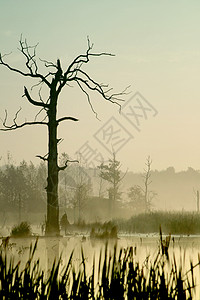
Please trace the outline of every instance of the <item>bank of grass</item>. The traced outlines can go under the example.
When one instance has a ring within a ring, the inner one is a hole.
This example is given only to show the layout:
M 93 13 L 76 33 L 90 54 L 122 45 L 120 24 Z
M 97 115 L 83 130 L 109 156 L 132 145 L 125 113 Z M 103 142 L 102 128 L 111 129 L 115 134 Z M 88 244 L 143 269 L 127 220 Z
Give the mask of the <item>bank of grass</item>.
M 108 231 L 116 226 L 118 230 L 118 233 L 158 233 L 160 226 L 164 234 L 168 234 L 187 235 L 200 235 L 200 213 L 194 212 L 171 212 L 157 211 L 153 212 L 144 213 L 132 216 L 130 219 L 119 219 L 103 223 L 99 222 L 93 223 L 86 223 L 80 224 L 75 228 L 78 230 L 84 230 L 87 232 L 91 232 L 92 228 L 94 230 Z
M 115 221 L 116 226 L 117 224 L 119 232 L 134 233 L 151 233 L 158 232 L 161 225 L 163 233 L 168 234 L 168 233 L 175 234 L 191 235 L 192 234 L 200 234 L 200 214 L 195 212 L 148 212 L 150 213 L 145 213 L 134 216 L 127 220 L 119 220 Z
M 61 259 L 57 263 L 53 263 L 52 268 L 49 273 L 45 273 L 41 268 L 39 259 L 35 262 L 33 258 L 37 245 L 37 241 L 34 246 L 30 248 L 30 255 L 25 267 L 20 267 L 20 263 L 8 258 L 6 251 L 0 251 L 0 299 L 63 299 L 90 299 L 97 300 L 104 299 L 108 300 L 115 299 L 119 300 L 126 299 L 144 299 L 179 299 L 184 300 L 193 298 L 195 290 L 193 271 L 194 267 L 191 262 L 191 268 L 184 274 L 181 268 L 177 269 L 175 258 L 170 263 L 166 256 L 162 254 L 161 246 L 155 258 L 147 258 L 143 264 L 139 264 L 135 259 L 134 249 L 132 247 L 117 251 L 116 246 L 111 255 L 108 251 L 107 246 L 101 253 L 98 261 L 94 261 L 91 269 L 87 264 L 82 250 L 82 262 L 78 269 L 74 267 L 73 260 L 73 251 L 65 267 L 61 269 Z

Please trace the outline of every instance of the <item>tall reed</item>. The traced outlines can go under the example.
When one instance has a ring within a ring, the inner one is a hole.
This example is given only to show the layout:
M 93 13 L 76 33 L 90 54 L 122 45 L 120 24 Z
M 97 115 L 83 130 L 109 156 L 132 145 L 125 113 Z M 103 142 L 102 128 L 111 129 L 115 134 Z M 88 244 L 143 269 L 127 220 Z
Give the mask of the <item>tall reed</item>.
M 109 299 L 170 299 L 193 299 L 195 288 L 194 274 L 193 270 L 200 262 L 195 266 L 191 263 L 190 269 L 184 274 L 181 268 L 177 267 L 175 257 L 171 264 L 160 247 L 155 257 L 151 259 L 147 258 L 144 263 L 140 264 L 136 261 L 133 246 L 126 249 L 119 249 L 115 246 L 113 252 L 109 252 L 107 244 L 105 250 L 101 252 L 98 261 L 93 260 L 92 272 L 88 273 L 86 269 L 87 265 L 82 249 L 82 262 L 79 268 L 75 267 L 73 260 L 73 251 L 71 254 L 67 263 L 63 269 L 61 266 L 61 259 L 54 262 L 48 275 L 41 268 L 39 260 L 34 261 L 34 256 L 37 246 L 37 240 L 34 246 L 30 247 L 29 257 L 23 269 L 19 262 L 15 263 L 12 258 L 8 259 L 7 251 L 0 250 L 0 299 L 50 299 L 54 300 L 59 299 L 94 299 L 92 300 Z

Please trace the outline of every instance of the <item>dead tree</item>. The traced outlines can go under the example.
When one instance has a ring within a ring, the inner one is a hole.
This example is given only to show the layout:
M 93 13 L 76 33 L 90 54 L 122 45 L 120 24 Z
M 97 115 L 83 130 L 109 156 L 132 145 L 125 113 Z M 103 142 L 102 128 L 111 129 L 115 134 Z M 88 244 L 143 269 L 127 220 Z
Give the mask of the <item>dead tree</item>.
M 0 54 L 0 64 L 12 72 L 18 73 L 20 75 L 37 81 L 36 82 L 29 91 L 26 86 L 24 89 L 24 96 L 28 102 L 39 109 L 38 113 L 33 121 L 20 123 L 18 121 L 18 116 L 21 109 L 17 111 L 13 119 L 13 123 L 8 126 L 7 117 L 7 110 L 3 121 L 2 119 L 3 127 L 0 129 L 6 131 L 15 130 L 26 126 L 37 125 L 47 126 L 48 130 L 48 153 L 44 156 L 38 155 L 39 158 L 47 162 L 48 167 L 47 188 L 46 186 L 47 196 L 47 212 L 46 235 L 59 235 L 59 214 L 58 191 L 58 176 L 59 172 L 67 167 L 68 161 L 62 166 L 58 166 L 58 144 L 60 140 L 57 135 L 58 126 L 64 121 L 78 121 L 78 119 L 74 117 L 65 115 L 59 119 L 57 116 L 57 108 L 59 97 L 63 88 L 72 84 L 77 85 L 80 90 L 84 93 L 91 108 L 97 118 L 97 114 L 92 105 L 91 101 L 90 92 L 95 92 L 100 95 L 103 99 L 116 104 L 120 107 L 120 101 L 124 100 L 120 98 L 126 93 L 126 89 L 120 93 L 112 93 L 112 89 L 107 86 L 109 85 L 101 84 L 96 81 L 85 72 L 83 67 L 89 62 L 91 57 L 112 56 L 112 54 L 106 53 L 93 53 L 92 50 L 93 46 L 88 38 L 88 46 L 85 54 L 80 54 L 71 62 L 67 68 L 63 68 L 60 59 L 57 59 L 56 63 L 40 59 L 40 62 L 45 66 L 47 70 L 46 74 L 40 73 L 38 61 L 36 58 L 36 51 L 37 45 L 33 46 L 28 45 L 27 41 L 21 37 L 19 43 L 19 49 L 25 60 L 25 70 L 18 69 L 10 65 L 6 60 L 7 54 L 4 55 Z M 38 88 L 38 99 L 33 99 L 30 92 L 33 88 Z M 43 86 L 48 90 L 48 94 L 45 98 L 42 93 Z M 45 117 L 38 122 L 38 117 L 41 112 L 45 112 Z
M 112 159 L 109 159 L 109 163 L 107 165 L 103 163 L 99 166 L 98 167 L 100 171 L 99 177 L 111 184 L 111 186 L 108 190 L 109 194 L 109 205 L 110 217 L 112 220 L 112 212 L 115 211 L 115 207 L 117 199 L 120 199 L 120 195 L 121 193 L 119 191 L 120 183 L 124 178 L 126 174 L 126 172 L 122 177 L 121 173 L 120 168 L 121 167 L 120 162 L 116 160 L 116 155 L 114 151 Z
M 152 182 L 151 180 L 150 182 L 151 172 L 151 167 L 152 161 L 150 157 L 151 156 L 148 156 L 145 164 L 146 166 L 146 168 L 144 170 L 144 176 L 143 174 L 144 182 L 144 193 L 145 207 L 147 211 L 149 208 L 149 192 L 148 188 L 149 186 Z

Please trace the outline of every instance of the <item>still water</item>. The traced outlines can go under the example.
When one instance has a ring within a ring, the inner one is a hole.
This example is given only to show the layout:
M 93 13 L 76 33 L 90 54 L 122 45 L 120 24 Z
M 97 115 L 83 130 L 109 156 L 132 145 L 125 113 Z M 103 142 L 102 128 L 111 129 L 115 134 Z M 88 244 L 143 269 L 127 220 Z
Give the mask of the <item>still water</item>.
M 100 251 L 104 251 L 106 242 L 102 240 L 98 240 L 90 239 L 89 236 L 78 235 L 74 236 L 68 236 L 57 238 L 49 238 L 41 237 L 38 239 L 38 243 L 34 258 L 40 258 L 41 267 L 48 272 L 52 265 L 53 261 L 61 256 L 61 266 L 65 266 L 67 263 L 71 252 L 74 251 L 73 260 L 73 265 L 78 269 L 82 262 L 81 249 L 82 247 L 86 262 L 86 270 L 89 275 L 91 275 L 94 258 L 98 262 Z M 159 238 L 159 234 L 154 234 L 150 235 L 120 235 L 117 240 L 108 240 L 108 252 L 112 255 L 115 244 L 118 250 L 122 248 L 124 249 L 131 246 L 134 250 L 135 260 L 141 265 L 145 263 L 147 256 L 152 262 L 155 258 L 160 246 Z M 172 236 L 169 248 L 169 261 L 167 262 L 170 270 L 170 264 L 173 263 L 175 257 L 177 268 L 182 268 L 184 275 L 191 268 L 191 261 L 194 265 L 199 263 L 200 247 L 200 236 Z M 31 242 L 33 246 L 37 238 L 15 239 L 10 238 L 7 252 L 9 256 L 14 256 L 16 264 L 20 260 L 22 268 L 29 256 L 29 249 Z M 200 300 L 200 269 L 198 265 L 194 270 L 196 289 L 195 299 Z

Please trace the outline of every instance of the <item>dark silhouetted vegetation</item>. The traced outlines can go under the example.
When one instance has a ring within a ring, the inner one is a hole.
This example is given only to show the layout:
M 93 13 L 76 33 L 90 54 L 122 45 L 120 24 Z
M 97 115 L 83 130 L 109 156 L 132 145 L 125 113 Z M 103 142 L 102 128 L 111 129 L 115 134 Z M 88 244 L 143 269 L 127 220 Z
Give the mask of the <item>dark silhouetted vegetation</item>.
M 158 232 L 160 225 L 164 233 L 169 234 L 167 233 L 176 234 L 183 234 L 187 235 L 194 234 L 200 234 L 200 214 L 192 212 L 151 212 L 149 213 L 145 213 L 134 216 L 127 220 L 120 220 L 116 221 L 118 228 L 121 232 L 132 233 L 151 233 Z
M 145 264 L 139 264 L 135 259 L 135 251 L 132 247 L 118 250 L 115 247 L 112 255 L 108 253 L 107 245 L 104 253 L 101 251 L 99 261 L 93 263 L 92 271 L 89 273 L 86 271 L 87 267 L 83 251 L 82 252 L 82 262 L 77 270 L 73 263 L 73 251 L 64 269 L 61 268 L 61 259 L 56 263 L 54 262 L 49 273 L 44 272 L 41 268 L 39 259 L 34 261 L 33 257 L 37 246 L 37 241 L 34 246 L 30 248 L 29 258 L 24 267 L 21 268 L 20 262 L 15 263 L 13 259 L 8 260 L 7 252 L 0 251 L 0 298 L 3 299 L 96 299 L 156 299 L 192 299 L 194 294 L 195 288 L 194 277 L 193 272 L 195 267 L 191 262 L 191 269 L 185 275 L 182 270 L 177 269 L 175 260 L 166 268 L 167 261 L 160 249 L 154 259 L 146 259 Z M 97 271 L 95 274 L 96 266 L 97 262 Z
M 121 198 L 121 194 L 119 191 L 120 183 L 124 177 L 124 176 L 120 170 L 121 164 L 120 166 L 120 162 L 116 160 L 116 155 L 113 151 L 113 155 L 111 159 L 110 158 L 108 164 L 101 163 L 100 167 L 99 165 L 98 167 L 100 171 L 100 175 L 99 173 L 100 178 L 106 181 L 111 185 L 108 189 L 109 195 L 109 211 L 110 217 L 112 220 L 113 216 L 113 211 L 115 211 L 116 201 Z
M 45 211 L 46 207 L 45 202 L 46 195 L 45 197 L 44 189 L 46 184 L 46 169 L 45 164 L 41 162 L 38 166 L 34 166 L 32 162 L 28 163 L 23 161 L 17 166 L 12 163 L 12 161 L 8 161 L 8 163 L 0 169 L 0 186 L 1 190 L 0 195 L 0 207 L 1 211 L 12 212 L 18 212 L 20 208 L 22 215 L 28 211 L 29 212 L 36 213 Z
M 112 238 L 116 239 L 117 237 L 117 233 L 118 231 L 116 226 L 114 225 L 112 226 L 108 226 L 110 227 L 104 226 L 102 226 L 97 229 L 96 230 L 93 226 L 90 233 L 90 237 L 92 238 L 99 239 L 114 239 Z
M 16 225 L 12 228 L 11 235 L 13 237 L 26 237 L 31 235 L 32 234 L 31 231 L 31 227 L 29 223 L 27 222 L 22 222 L 18 225 Z

